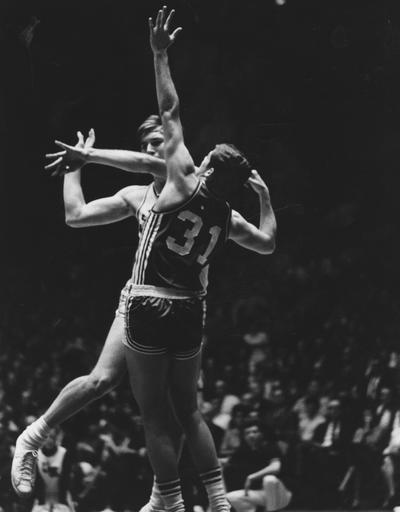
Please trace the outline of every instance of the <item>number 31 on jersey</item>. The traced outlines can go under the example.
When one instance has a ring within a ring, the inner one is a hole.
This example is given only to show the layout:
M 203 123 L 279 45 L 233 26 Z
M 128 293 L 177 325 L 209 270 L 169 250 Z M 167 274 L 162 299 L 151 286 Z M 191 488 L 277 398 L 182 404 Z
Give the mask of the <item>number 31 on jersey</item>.
M 203 221 L 198 215 L 188 210 L 183 210 L 177 217 L 183 221 L 189 221 L 192 223 L 192 227 L 186 229 L 183 235 L 185 241 L 184 245 L 180 245 L 172 236 L 168 237 L 166 241 L 168 248 L 181 256 L 189 255 L 195 242 L 196 237 L 198 236 L 203 226 Z M 209 229 L 210 241 L 203 254 L 198 254 L 197 261 L 200 265 L 204 265 L 212 252 L 217 242 L 221 232 L 221 228 L 218 226 L 213 226 Z

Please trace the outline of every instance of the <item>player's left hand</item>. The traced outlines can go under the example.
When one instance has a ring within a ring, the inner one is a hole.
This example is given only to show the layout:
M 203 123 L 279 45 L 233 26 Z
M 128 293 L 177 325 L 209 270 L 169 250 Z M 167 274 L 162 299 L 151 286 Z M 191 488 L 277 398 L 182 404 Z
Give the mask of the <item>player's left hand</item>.
M 251 172 L 251 176 L 249 178 L 247 182 L 252 190 L 256 192 L 258 195 L 265 194 L 265 193 L 269 195 L 269 191 L 267 186 L 257 171 L 253 169 Z
M 169 29 L 170 23 L 175 11 L 172 9 L 167 17 L 167 7 L 165 6 L 160 11 L 159 9 L 155 23 L 153 23 L 153 19 L 149 17 L 150 43 L 151 47 L 154 53 L 159 53 L 165 51 L 175 40 L 179 32 L 182 31 L 182 27 L 177 27 L 171 34 Z
M 88 150 L 93 147 L 95 140 L 95 133 L 93 129 L 91 129 L 88 136 L 85 141 L 83 134 L 79 131 L 77 132 L 78 142 L 74 147 L 58 141 L 54 142 L 64 150 L 57 153 L 46 154 L 46 158 L 54 160 L 44 168 L 44 169 L 53 171 L 51 176 L 61 176 L 68 173 L 73 172 L 83 167 L 87 162 Z

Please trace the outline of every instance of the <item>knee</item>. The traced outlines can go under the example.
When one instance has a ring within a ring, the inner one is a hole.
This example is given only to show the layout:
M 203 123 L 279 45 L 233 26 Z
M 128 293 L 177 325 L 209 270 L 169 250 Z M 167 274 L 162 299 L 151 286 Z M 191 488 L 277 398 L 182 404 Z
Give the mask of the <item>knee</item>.
M 244 495 L 244 491 L 242 490 L 235 490 L 237 491 L 232 491 L 227 493 L 226 497 L 227 499 L 232 505 L 233 506 L 239 502 Z
M 174 407 L 176 416 L 179 422 L 184 429 L 188 428 L 194 424 L 194 423 L 198 423 L 202 421 L 202 417 L 196 405 L 184 404 L 177 404 L 175 403 Z
M 273 488 L 277 485 L 279 481 L 277 477 L 273 475 L 266 475 L 263 479 L 263 488 L 266 490 L 272 489 Z
M 106 371 L 104 372 L 95 372 L 95 371 L 87 376 L 87 382 L 93 395 L 98 398 L 109 392 L 118 384 L 120 379 L 114 374 L 111 372 Z

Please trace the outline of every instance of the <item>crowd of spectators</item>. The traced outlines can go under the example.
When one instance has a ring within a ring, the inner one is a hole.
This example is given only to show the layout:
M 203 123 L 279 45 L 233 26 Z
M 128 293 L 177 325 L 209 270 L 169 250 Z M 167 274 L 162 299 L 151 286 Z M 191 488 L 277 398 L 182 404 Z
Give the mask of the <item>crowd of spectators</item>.
M 264 258 L 249 256 L 245 271 L 240 250 L 216 266 L 215 284 L 210 293 L 202 374 L 199 383 L 201 409 L 211 429 L 225 473 L 228 492 L 236 491 L 249 485 L 245 467 L 232 469 L 242 455 L 246 425 L 256 420 L 264 440 L 280 458 L 279 478 L 293 495 L 289 508 L 301 509 L 390 507 L 398 503 L 398 477 L 400 454 L 400 350 L 396 341 L 396 328 L 389 314 L 396 307 L 389 289 L 375 287 L 373 277 L 365 279 L 366 265 L 360 271 L 358 255 L 352 250 L 298 264 L 283 250 L 270 259 L 266 269 Z M 95 288 L 105 284 L 92 281 L 89 265 L 82 263 L 57 268 L 57 281 L 11 267 L 2 291 L 4 302 L 0 362 L 0 500 L 2 512 L 28 511 L 31 505 L 19 503 L 9 484 L 11 458 L 16 437 L 26 425 L 41 414 L 68 381 L 87 372 L 95 361 L 115 305 L 118 291 L 115 282 L 107 304 L 101 302 Z M 153 475 L 147 459 L 143 429 L 137 408 L 126 380 L 115 390 L 63 424 L 63 443 L 72 457 L 70 490 L 80 512 L 110 510 L 118 512 L 139 510 L 150 494 Z M 198 484 L 189 453 L 185 449 L 181 461 L 184 495 L 188 508 L 207 507 L 206 497 Z M 227 272 L 234 273 L 236 295 L 231 295 L 232 283 L 226 277 Z

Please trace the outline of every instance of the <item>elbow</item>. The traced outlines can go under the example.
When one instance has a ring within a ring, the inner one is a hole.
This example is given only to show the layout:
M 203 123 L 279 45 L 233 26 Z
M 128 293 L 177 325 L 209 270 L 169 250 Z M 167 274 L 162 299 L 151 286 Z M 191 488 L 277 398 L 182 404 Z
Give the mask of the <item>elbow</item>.
M 266 255 L 272 254 L 275 250 L 276 246 L 275 240 L 275 236 L 273 236 L 265 239 L 259 246 L 257 251 L 259 254 Z
M 159 109 L 160 113 L 160 117 L 167 122 L 172 119 L 176 119 L 179 115 L 179 102 L 178 98 L 168 98 L 166 101 L 162 102 Z
M 82 226 L 82 225 L 79 220 L 79 216 L 65 213 L 67 214 L 65 216 L 65 221 L 66 225 L 72 228 L 78 228 Z

